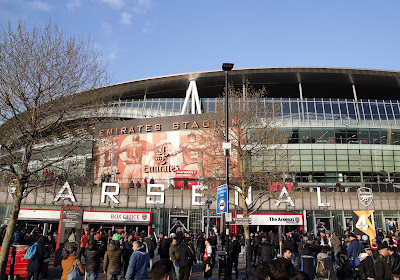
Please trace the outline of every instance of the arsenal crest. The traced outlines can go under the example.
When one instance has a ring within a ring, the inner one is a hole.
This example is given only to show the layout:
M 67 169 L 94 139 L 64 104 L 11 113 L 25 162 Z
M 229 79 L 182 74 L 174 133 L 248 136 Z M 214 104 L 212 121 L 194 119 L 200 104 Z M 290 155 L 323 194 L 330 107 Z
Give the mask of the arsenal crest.
M 167 156 L 168 158 L 166 147 L 165 145 L 158 146 L 155 150 L 154 160 L 157 165 L 163 165 L 167 163 Z
M 298 223 L 300 222 L 300 218 L 299 217 L 295 217 L 295 222 Z
M 142 219 L 145 220 L 146 220 L 147 216 L 147 214 L 142 214 Z
M 373 197 L 373 193 L 371 188 L 364 187 L 360 187 L 357 191 L 359 201 L 366 207 L 367 207 L 372 203 Z

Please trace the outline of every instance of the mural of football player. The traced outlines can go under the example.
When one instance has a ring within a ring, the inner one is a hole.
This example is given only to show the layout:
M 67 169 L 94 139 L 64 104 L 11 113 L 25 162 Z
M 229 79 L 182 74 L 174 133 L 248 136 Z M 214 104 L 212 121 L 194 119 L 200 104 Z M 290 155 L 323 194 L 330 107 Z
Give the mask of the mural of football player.
M 97 144 L 98 148 L 98 152 L 94 156 L 96 160 L 98 168 L 95 183 L 99 184 L 110 179 L 113 172 L 116 173 L 118 172 L 118 156 L 119 152 L 118 151 L 117 140 L 116 136 L 111 138 L 106 138 L 100 139 Z M 112 165 L 112 170 L 110 169 Z
M 142 159 L 143 155 L 146 150 L 147 146 L 145 143 L 139 142 L 141 136 L 137 135 L 132 135 L 131 141 L 130 141 L 125 145 L 120 147 L 119 151 L 119 155 L 122 162 L 125 166 L 123 173 L 123 180 L 125 183 L 130 181 L 133 179 L 138 180 L 142 178 Z
M 199 154 L 200 151 L 206 149 L 207 147 L 205 144 L 201 145 L 198 141 L 197 143 L 196 134 L 192 133 L 190 133 L 187 137 L 187 142 L 183 143 L 180 144 L 179 149 L 177 153 L 182 153 L 183 160 L 182 163 L 182 169 L 185 170 L 199 170 L 200 155 Z

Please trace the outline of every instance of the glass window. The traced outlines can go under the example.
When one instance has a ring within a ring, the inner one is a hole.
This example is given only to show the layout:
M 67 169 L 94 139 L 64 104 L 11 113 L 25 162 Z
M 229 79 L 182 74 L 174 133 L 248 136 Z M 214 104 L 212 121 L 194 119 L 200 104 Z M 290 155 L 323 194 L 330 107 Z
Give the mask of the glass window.
M 314 153 L 313 158 L 315 160 L 324 160 L 324 155 L 315 155 Z
M 302 153 L 301 158 L 301 160 L 312 160 L 312 156 L 310 155 L 303 155 Z
M 365 102 L 364 104 L 363 102 L 364 115 L 365 119 L 371 120 L 372 118 L 371 109 L 370 111 L 370 106 L 369 102 Z
M 381 118 L 382 119 L 386 120 L 387 119 L 385 109 L 385 107 L 383 103 L 378 103 L 378 111 Z
M 326 153 L 325 158 L 327 161 L 330 160 L 336 160 L 336 155 L 327 155 Z
M 352 119 L 357 119 L 356 116 L 356 112 L 355 107 L 353 102 L 348 102 L 347 105 L 348 105 L 348 109 L 349 117 Z
M 388 119 L 390 120 L 394 119 L 394 113 L 392 107 L 392 106 L 393 105 L 389 104 L 384 105 L 386 106 L 387 116 Z
M 332 115 L 331 104 L 329 101 L 325 101 L 324 103 L 325 117 L 327 120 L 331 120 L 332 119 Z

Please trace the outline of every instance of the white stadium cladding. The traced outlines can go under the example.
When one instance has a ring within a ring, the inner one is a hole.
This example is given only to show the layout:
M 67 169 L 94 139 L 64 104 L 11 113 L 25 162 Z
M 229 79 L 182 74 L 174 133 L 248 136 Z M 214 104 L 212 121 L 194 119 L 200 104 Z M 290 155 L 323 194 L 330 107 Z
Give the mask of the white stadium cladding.
M 325 222 L 326 226 L 341 232 L 348 227 L 354 210 L 374 210 L 373 222 L 377 228 L 386 229 L 397 224 L 400 214 L 399 210 L 400 156 L 400 72 L 368 69 L 317 67 L 272 67 L 270 68 L 234 69 L 229 72 L 229 82 L 237 88 L 242 87 L 247 81 L 255 88 L 266 87 L 267 94 L 263 100 L 265 105 L 278 104 L 281 108 L 280 117 L 291 135 L 287 148 L 294 153 L 292 160 L 298 168 L 295 175 L 285 181 L 292 183 L 292 191 L 299 191 L 294 206 L 281 203 L 277 208 L 274 202 L 265 204 L 258 214 L 281 215 L 286 214 L 303 215 L 300 224 L 304 230 L 315 230 L 319 223 Z M 191 231 L 204 230 L 204 206 L 200 203 L 193 203 L 199 199 L 193 191 L 182 188 L 169 188 L 173 180 L 159 180 L 165 187 L 157 189 L 163 191 L 163 203 L 154 203 L 160 196 L 153 194 L 156 189 L 134 188 L 122 188 L 114 195 L 118 202 L 104 196 L 105 189 L 93 182 L 94 170 L 99 169 L 94 160 L 94 146 L 89 146 L 74 162 L 74 173 L 86 177 L 88 181 L 72 189 L 75 202 L 67 198 L 55 200 L 65 181 L 60 180 L 52 190 L 43 195 L 37 192 L 30 194 L 23 202 L 23 208 L 30 209 L 42 208 L 58 209 L 63 205 L 81 206 L 87 210 L 108 212 L 119 211 L 137 213 L 152 213 L 151 225 L 153 229 L 167 231 L 171 229 L 171 222 L 178 216 Z M 106 117 L 125 123 L 156 123 L 160 120 L 169 123 L 194 113 L 214 112 L 218 101 L 223 103 L 224 71 L 207 71 L 150 78 L 111 85 L 103 88 L 113 100 L 100 112 Z M 366 207 L 357 190 L 362 186 L 371 189 L 373 198 Z M 0 196 L 4 221 L 7 217 L 11 199 L 7 193 Z M 143 178 L 128 178 L 132 181 L 144 183 Z M 113 225 L 127 222 L 109 220 L 108 224 Z M 28 214 L 20 221 L 32 221 Z M 259 229 L 265 224 L 253 225 Z M 214 219 L 219 219 L 213 210 Z M 56 222 L 50 217 L 47 222 Z M 97 222 L 89 219 L 88 224 Z

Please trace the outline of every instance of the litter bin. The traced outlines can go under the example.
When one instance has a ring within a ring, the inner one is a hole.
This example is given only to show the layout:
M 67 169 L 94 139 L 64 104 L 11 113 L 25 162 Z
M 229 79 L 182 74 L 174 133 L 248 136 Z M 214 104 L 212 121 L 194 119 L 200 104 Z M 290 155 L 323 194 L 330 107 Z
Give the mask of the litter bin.
M 314 279 L 315 274 L 314 263 L 314 257 L 309 255 L 305 255 L 301 256 L 301 265 L 302 263 L 301 270 L 304 272 L 312 279 Z
M 229 266 L 226 272 L 225 270 L 226 266 L 226 259 L 227 255 L 226 251 L 217 251 L 216 253 L 218 257 L 218 271 L 219 275 L 218 279 L 223 280 L 231 279 L 231 273 L 232 275 L 231 269 Z M 228 256 L 228 260 L 229 262 L 229 258 Z M 227 275 L 225 274 L 227 271 Z

